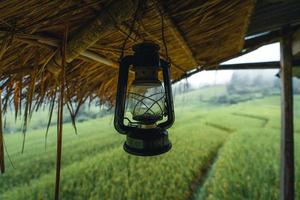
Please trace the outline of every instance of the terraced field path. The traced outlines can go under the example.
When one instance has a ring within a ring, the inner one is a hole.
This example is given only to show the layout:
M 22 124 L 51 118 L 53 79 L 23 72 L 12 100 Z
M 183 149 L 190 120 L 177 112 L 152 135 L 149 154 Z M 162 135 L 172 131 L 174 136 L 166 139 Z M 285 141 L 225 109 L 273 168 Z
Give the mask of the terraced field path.
M 279 173 L 280 127 L 280 109 L 279 98 L 273 97 L 234 105 L 227 108 L 219 108 L 217 113 L 213 113 L 219 117 L 207 117 L 215 120 L 210 121 L 205 124 L 218 128 L 221 128 L 226 125 L 229 130 L 234 130 L 227 139 L 223 146 L 218 150 L 218 155 L 207 174 L 205 181 L 201 182 L 192 199 L 207 200 L 214 200 L 218 199 L 231 200 L 237 200 L 244 199 L 248 200 L 259 199 L 257 200 L 279 199 Z M 300 113 L 298 112 L 300 107 L 300 98 L 295 96 L 295 108 L 296 112 L 295 116 L 295 134 L 295 154 L 300 155 L 300 136 L 298 133 L 300 121 Z M 296 155 L 296 188 L 300 188 L 300 157 Z M 300 200 L 300 191 L 296 189 L 296 199 Z

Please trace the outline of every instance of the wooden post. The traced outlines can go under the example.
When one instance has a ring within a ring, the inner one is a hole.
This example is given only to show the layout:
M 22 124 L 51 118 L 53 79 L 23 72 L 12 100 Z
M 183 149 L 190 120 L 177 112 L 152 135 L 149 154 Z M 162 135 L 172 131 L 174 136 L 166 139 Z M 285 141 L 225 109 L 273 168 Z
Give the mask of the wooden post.
M 294 200 L 295 193 L 294 164 L 294 141 L 293 134 L 294 130 L 293 118 L 293 102 L 292 79 L 292 40 L 291 33 L 285 32 L 280 42 L 280 50 L 281 80 L 281 111 L 282 109 L 281 118 L 282 123 L 281 128 L 281 165 L 280 196 L 280 200 Z

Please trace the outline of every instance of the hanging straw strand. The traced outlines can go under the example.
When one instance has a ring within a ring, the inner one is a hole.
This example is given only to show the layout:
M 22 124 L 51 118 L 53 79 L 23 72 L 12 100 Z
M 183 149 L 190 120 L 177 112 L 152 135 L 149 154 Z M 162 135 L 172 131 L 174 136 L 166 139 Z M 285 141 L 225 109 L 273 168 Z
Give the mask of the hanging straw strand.
M 0 170 L 2 174 L 5 172 L 5 168 L 4 155 L 4 140 L 3 135 L 2 118 L 2 90 L 0 90 Z
M 49 112 L 49 116 L 46 130 L 45 137 L 45 150 L 46 152 L 47 144 L 48 134 L 52 119 L 52 115 L 53 115 L 54 108 L 56 97 L 57 90 L 56 88 L 52 97 L 52 99 L 50 103 Z
M 62 71 L 61 75 L 60 92 L 60 97 L 58 106 L 58 110 L 57 129 L 57 149 L 56 168 L 56 173 L 55 192 L 55 200 L 59 200 L 60 180 L 61 163 L 62 145 L 62 141 L 63 121 L 63 110 L 64 100 L 65 80 L 65 73 L 66 61 L 65 56 L 67 41 L 68 26 L 65 27 L 65 28 L 63 41 L 61 53 L 62 53 Z

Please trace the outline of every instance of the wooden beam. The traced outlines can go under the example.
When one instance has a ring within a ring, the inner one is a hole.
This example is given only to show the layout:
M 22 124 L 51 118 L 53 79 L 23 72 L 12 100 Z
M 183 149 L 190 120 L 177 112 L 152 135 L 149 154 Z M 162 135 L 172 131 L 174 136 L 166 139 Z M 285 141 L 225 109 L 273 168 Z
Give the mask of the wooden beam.
M 40 46 L 45 46 L 51 48 L 56 47 L 54 48 L 58 48 L 60 47 L 60 43 L 58 39 L 48 37 L 39 35 L 18 34 L 15 35 L 16 39 L 21 41 L 27 43 Z M 98 54 L 94 52 L 87 50 L 84 51 L 80 53 L 81 54 L 79 55 L 89 59 L 114 68 L 118 68 L 119 65 L 118 62 L 112 60 L 104 56 Z
M 99 54 L 93 52 L 88 50 L 85 51 L 80 53 L 80 55 L 90 59 L 98 62 L 102 64 L 104 64 L 108 66 L 110 66 L 114 68 L 119 69 L 119 63 L 115 61 L 109 59 L 99 55 Z
M 172 34 L 179 44 L 180 48 L 181 46 L 182 48 L 186 54 L 190 59 L 193 63 L 194 66 L 198 66 L 199 65 L 196 59 L 192 50 L 187 41 L 184 37 L 182 33 L 177 25 L 174 21 L 170 16 L 167 11 L 163 6 L 161 2 L 157 0 L 156 3 L 158 12 L 160 9 L 160 14 L 164 15 L 163 16 L 164 22 L 170 30 Z
M 202 71 L 225 70 L 256 70 L 275 69 L 280 69 L 280 62 L 275 61 L 273 62 L 267 62 L 251 63 L 231 64 L 225 64 L 209 67 L 200 67 L 188 73 L 186 73 L 178 79 L 172 81 L 172 83 L 175 83 L 185 78 L 187 78 L 193 75 Z M 296 68 L 300 68 L 300 61 L 299 59 L 297 60 L 293 60 L 293 69 Z
M 272 32 L 260 35 L 255 37 L 247 38 L 245 40 L 244 47 L 244 51 L 250 49 L 250 50 L 259 48 L 260 47 L 264 45 L 270 44 L 279 41 L 281 37 L 281 31 L 274 31 Z
M 134 13 L 137 7 L 138 0 L 119 0 L 117 1 L 110 1 L 109 5 L 103 9 L 95 19 L 90 22 L 88 22 L 77 30 L 73 32 L 67 45 L 66 52 L 66 61 L 69 62 L 76 58 L 83 52 L 87 50 L 91 45 L 95 44 L 98 40 L 102 38 L 108 30 L 113 30 L 117 24 L 119 24 L 131 18 Z M 62 53 L 58 52 L 49 63 L 46 67 L 56 78 L 60 73 L 62 67 L 55 63 L 61 63 L 61 54 Z
M 280 62 L 276 61 L 272 61 L 270 62 L 249 63 L 231 64 L 222 64 L 215 67 L 211 67 L 207 69 L 205 69 L 205 71 L 220 70 L 257 70 L 276 69 L 280 69 Z M 300 68 L 300 60 L 293 60 L 293 68 Z
M 17 33 L 15 34 L 16 40 L 17 40 L 33 45 L 49 48 L 57 48 L 61 45 L 58 39 L 49 37 L 47 36 L 39 35 L 21 34 Z M 87 60 L 94 61 L 114 68 L 119 69 L 119 63 L 104 56 L 89 50 L 85 50 L 85 51 L 80 53 L 80 56 L 82 56 L 82 58 L 87 58 Z M 172 62 L 171 61 L 171 65 L 181 72 L 184 72 L 184 70 Z M 6 73 L 8 74 L 12 74 L 17 73 L 18 70 L 19 72 L 19 69 L 8 72 Z M 161 58 L 166 59 L 166 58 L 161 55 Z M 139 37 L 134 34 L 133 35 L 135 37 Z M 137 39 L 141 40 L 141 37 Z M 136 41 L 138 40 L 133 40 Z
M 43 35 L 34 35 L 28 34 L 16 33 L 15 36 L 16 40 L 18 40 L 25 43 L 37 46 L 48 48 L 59 48 L 60 46 L 60 42 L 58 39 Z M 119 63 L 104 56 L 89 50 L 85 50 L 85 51 L 80 53 L 81 58 L 86 58 L 86 60 L 90 61 L 94 61 L 114 68 L 119 69 Z M 23 68 L 17 69 L 4 73 L 7 74 L 13 74 L 17 73 L 21 70 L 25 70 L 26 72 L 30 71 L 30 67 L 25 69 Z M 135 42 L 141 41 L 143 40 L 140 36 L 136 35 L 133 31 L 132 36 L 133 37 L 130 37 L 131 40 Z M 182 68 L 175 64 L 175 63 L 171 62 L 171 66 L 175 67 L 174 68 L 182 73 L 185 72 Z M 160 55 L 162 59 L 167 59 L 162 55 Z M 127 35 L 128 33 L 122 32 Z M 122 29 L 125 26 L 121 26 Z M 132 38 L 136 38 L 138 40 L 136 40 Z M 129 72 L 132 73 L 132 71 Z
M 265 45 L 277 42 L 281 39 L 282 35 L 282 31 L 281 30 L 277 30 L 275 31 L 274 31 L 257 35 L 256 36 L 246 37 L 245 40 L 243 51 L 252 51 L 264 45 Z M 298 26 L 293 26 L 295 27 L 290 27 L 289 30 L 291 32 L 295 32 L 293 40 L 293 55 L 295 54 L 294 51 L 300 51 L 300 27 Z M 299 29 L 298 30 L 298 31 L 295 30 Z
M 286 33 L 282 38 L 280 42 L 280 51 L 281 77 L 281 90 L 282 94 L 281 103 L 281 164 L 280 194 L 280 200 L 294 200 L 295 196 L 294 157 L 294 140 L 293 135 L 294 131 L 293 116 L 293 101 L 292 78 L 292 38 L 291 33 Z
M 48 48 L 59 48 L 60 46 L 58 39 L 37 35 L 19 34 L 15 34 L 16 39 L 29 44 Z M 89 50 L 80 53 L 79 59 L 80 58 L 81 58 L 88 61 L 92 61 L 103 64 L 116 69 L 119 69 L 119 63 L 106 57 Z M 25 67 L 27 68 L 22 67 L 24 68 L 19 68 L 13 69 L 7 72 L 3 72 L 2 75 L 8 75 L 15 74 L 23 72 L 21 73 L 29 74 L 32 69 L 32 67 Z M 134 73 L 133 71 L 129 71 L 130 73 Z

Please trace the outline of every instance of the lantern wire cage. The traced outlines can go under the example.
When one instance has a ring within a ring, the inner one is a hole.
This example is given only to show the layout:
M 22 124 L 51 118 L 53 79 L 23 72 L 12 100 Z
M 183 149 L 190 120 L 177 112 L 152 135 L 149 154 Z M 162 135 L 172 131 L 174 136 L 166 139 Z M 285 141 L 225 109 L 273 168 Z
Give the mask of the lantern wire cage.
M 135 105 L 131 111 L 132 115 L 132 119 L 139 122 L 134 122 L 127 118 L 125 119 L 130 122 L 128 123 L 131 125 L 140 124 L 140 122 L 147 124 L 153 124 L 158 121 L 163 119 L 164 114 L 165 116 L 164 103 L 166 102 L 162 102 L 165 98 L 165 94 L 162 90 L 162 92 L 158 92 L 150 95 L 148 96 L 132 92 L 128 92 L 128 96 L 129 98 L 134 100 Z M 141 106 L 143 111 L 139 114 Z M 127 104 L 127 111 L 129 106 L 131 105 Z M 138 113 L 138 115 L 135 114 Z

